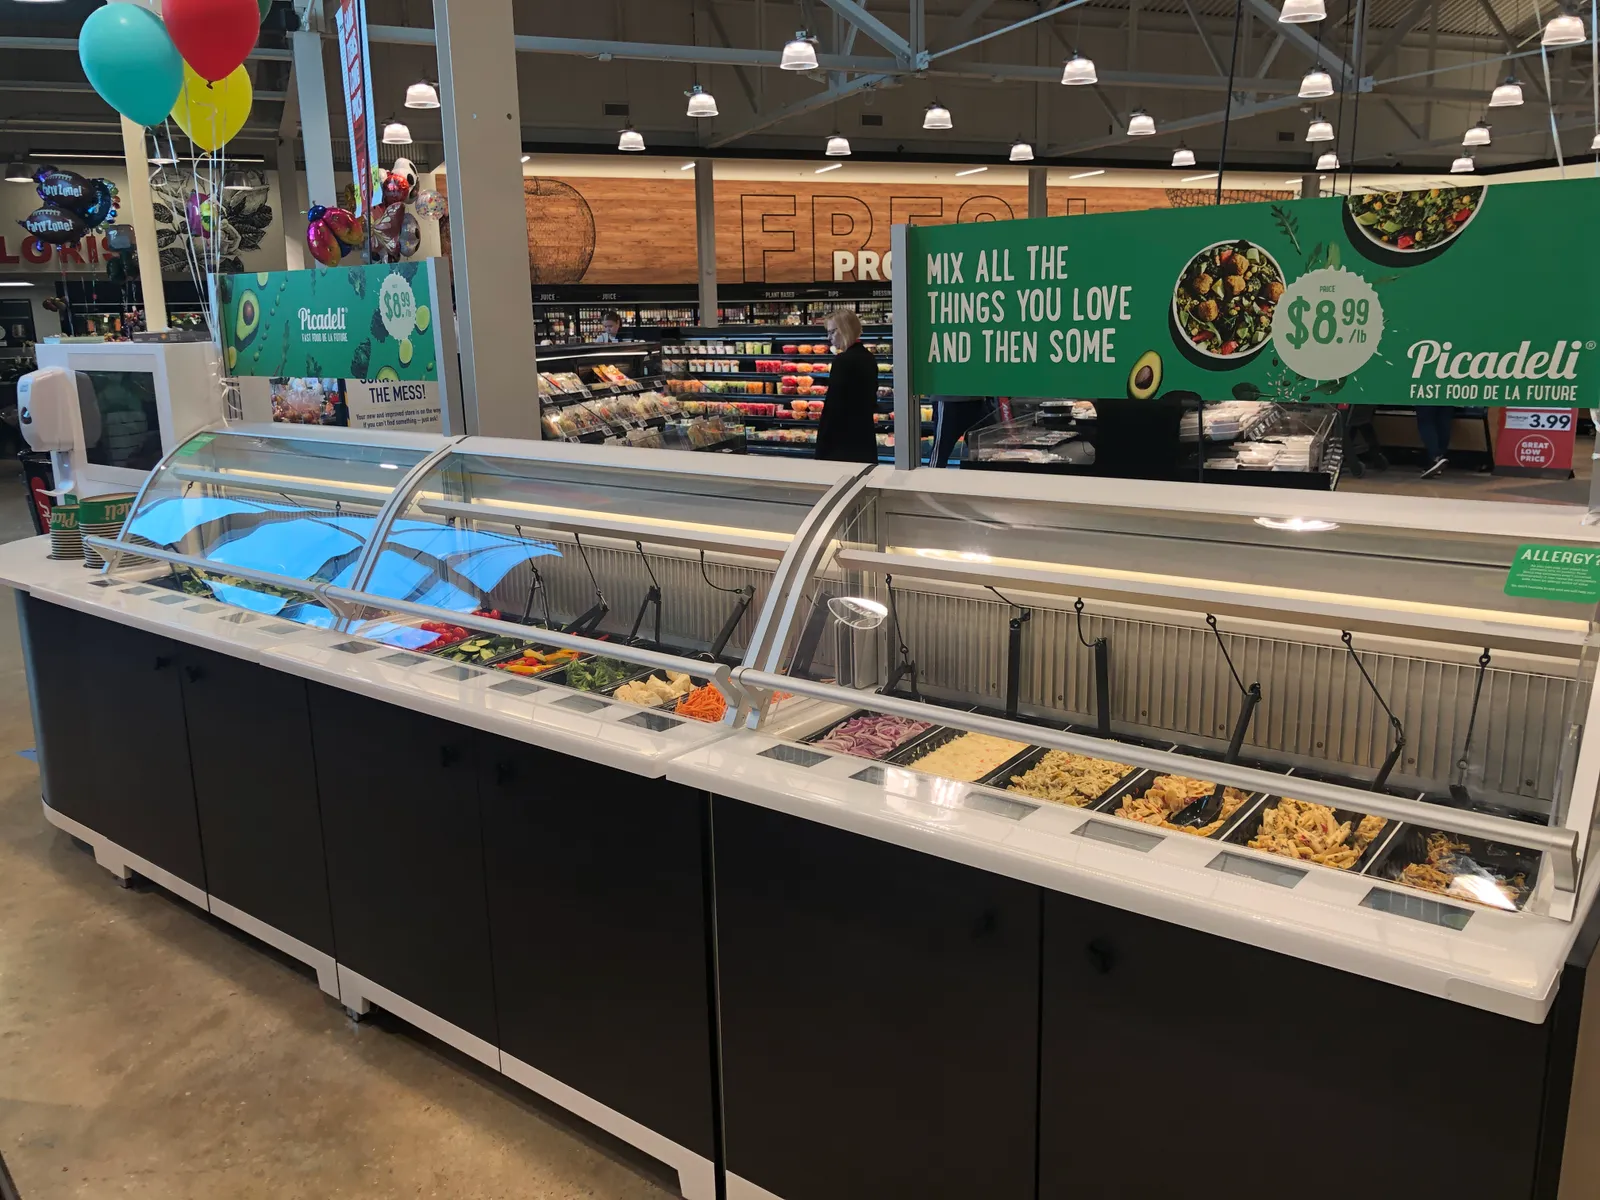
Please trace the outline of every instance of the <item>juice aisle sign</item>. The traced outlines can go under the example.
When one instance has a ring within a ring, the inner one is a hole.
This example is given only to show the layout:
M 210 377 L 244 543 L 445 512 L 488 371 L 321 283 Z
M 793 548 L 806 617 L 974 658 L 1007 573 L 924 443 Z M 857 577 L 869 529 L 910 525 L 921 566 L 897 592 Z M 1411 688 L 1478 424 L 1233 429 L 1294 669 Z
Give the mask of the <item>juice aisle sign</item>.
M 1591 283 L 1600 268 L 1600 243 L 1580 232 L 1600 218 L 1600 178 L 1542 183 L 1439 188 L 1297 201 L 909 229 L 908 297 L 915 392 L 933 394 L 1147 399 L 1177 391 L 1205 398 L 1576 408 L 1600 405 L 1600 301 Z

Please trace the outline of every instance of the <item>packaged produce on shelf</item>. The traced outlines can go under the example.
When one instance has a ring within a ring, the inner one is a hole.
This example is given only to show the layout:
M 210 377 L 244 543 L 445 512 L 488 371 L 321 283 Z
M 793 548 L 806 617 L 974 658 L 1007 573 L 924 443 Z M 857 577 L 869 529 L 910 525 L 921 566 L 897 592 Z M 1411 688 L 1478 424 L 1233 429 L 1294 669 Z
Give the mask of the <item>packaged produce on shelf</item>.
M 658 707 L 686 696 L 694 687 L 689 674 L 668 671 L 664 675 L 654 674 L 646 679 L 625 683 L 616 690 L 614 697 L 625 702 L 651 707 Z
M 1039 799 L 1075 807 L 1082 807 L 1101 798 L 1134 769 L 1128 765 L 1059 750 L 1051 750 L 1026 772 L 1012 776 L 1006 786 L 1008 790 Z
M 437 652 L 437 656 L 448 661 L 482 664 L 503 656 L 526 648 L 530 644 L 524 640 L 504 636 L 474 635 Z
M 691 691 L 678 702 L 674 710 L 676 714 L 709 723 L 717 723 L 722 720 L 727 710 L 727 701 L 720 691 L 710 684 L 706 684 Z
M 1029 749 L 1025 743 L 978 733 L 964 733 L 912 760 L 909 765 L 917 770 L 962 782 L 974 782 L 999 767 L 1008 760 Z
M 1260 829 L 1248 843 L 1251 848 L 1295 859 L 1343 870 L 1354 866 L 1363 852 L 1386 828 L 1387 820 L 1377 816 L 1362 816 L 1358 822 L 1340 821 L 1332 808 L 1314 803 L 1282 798 L 1263 810 Z
M 504 670 L 515 674 L 527 676 L 541 675 L 579 660 L 582 656 L 576 651 L 566 649 L 548 650 L 530 648 L 523 651 L 520 656 L 495 665 L 496 669 Z
M 593 367 L 594 374 L 604 382 L 615 385 L 623 385 L 631 382 L 630 377 L 619 367 L 613 364 L 600 364 Z
M 1164 775 L 1156 778 L 1145 792 L 1138 797 L 1128 796 L 1115 811 L 1117 816 L 1172 830 L 1208 837 L 1220 830 L 1248 799 L 1248 794 L 1234 788 L 1226 788 L 1220 814 L 1212 823 L 1198 829 L 1170 824 L 1170 818 L 1194 801 L 1212 794 L 1216 784 L 1178 776 Z
M 540 372 L 538 376 L 541 386 L 541 391 L 547 394 L 583 394 L 585 388 L 577 374 L 570 372 Z
M 848 719 L 836 725 L 813 743 L 818 749 L 835 751 L 863 758 L 879 759 L 931 728 L 933 723 L 894 716 L 874 714 L 863 714 Z

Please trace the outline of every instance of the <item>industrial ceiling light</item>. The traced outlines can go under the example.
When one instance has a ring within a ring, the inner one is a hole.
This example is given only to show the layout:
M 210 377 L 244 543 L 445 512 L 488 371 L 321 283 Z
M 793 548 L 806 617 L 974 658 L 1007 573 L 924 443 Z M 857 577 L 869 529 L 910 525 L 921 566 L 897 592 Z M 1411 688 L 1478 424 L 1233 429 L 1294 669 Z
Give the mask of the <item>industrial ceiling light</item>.
M 1153 136 L 1156 132 L 1156 124 L 1153 118 L 1143 109 L 1136 109 L 1130 115 L 1126 135 L 1135 137 L 1142 136 Z
M 409 86 L 407 90 L 404 106 L 411 109 L 437 109 L 442 106 L 435 86 L 425 81 L 420 81 Z
M 31 169 L 27 163 L 18 161 L 9 163 L 5 172 L 5 180 L 9 182 L 28 183 L 34 182 Z
M 1014 163 L 1021 162 L 1030 162 L 1034 160 L 1034 151 L 1031 144 L 1020 139 L 1012 145 L 1008 160 Z
M 953 122 L 949 110 L 936 100 L 926 109 L 923 125 L 924 130 L 947 130 L 953 128 Z
M 1329 151 L 1324 153 L 1318 158 L 1315 169 L 1320 172 L 1337 171 L 1340 166 L 1338 158 L 1335 152 Z
M 1333 141 L 1335 137 L 1332 123 L 1319 115 L 1309 123 L 1305 140 L 1309 143 L 1315 143 Z
M 1600 132 L 1597 132 L 1591 142 L 1590 151 L 1600 151 Z
M 1280 23 L 1297 24 L 1314 23 L 1326 19 L 1326 11 L 1324 0 L 1284 0 L 1279 19 Z
M 708 118 L 717 116 L 719 111 L 714 96 L 703 89 L 697 82 L 686 94 L 688 98 L 687 115 L 692 118 Z
M 413 139 L 410 131 L 407 125 L 397 120 L 386 123 L 381 139 L 384 144 L 395 145 L 411 144 Z
M 1450 168 L 1450 173 L 1473 173 L 1475 169 L 1475 163 L 1472 156 L 1464 154 L 1453 161 Z
M 243 170 L 231 169 L 225 173 L 222 191 L 227 192 L 234 192 L 251 190 L 251 186 Z
M 1078 86 L 1091 85 L 1097 83 L 1097 74 L 1093 60 L 1086 57 L 1075 51 L 1072 58 L 1065 63 L 1061 83 L 1066 86 Z
M 1546 23 L 1541 38 L 1541 46 L 1552 47 L 1578 44 L 1587 40 L 1583 22 L 1578 16 L 1560 12 Z
M 1488 107 L 1504 107 L 1519 106 L 1524 103 L 1522 88 L 1515 76 L 1508 76 L 1506 80 L 1494 88 Z
M 851 155 L 852 151 L 849 140 L 836 130 L 828 139 L 826 146 L 825 155 L 829 157 L 842 157 Z
M 794 38 L 785 45 L 780 64 L 781 69 L 796 72 L 812 71 L 818 68 L 815 46 L 808 32 L 804 30 L 796 31 Z
M 645 150 L 645 142 L 641 134 L 630 124 L 621 130 L 619 135 L 618 150 L 626 152 L 641 152 Z
M 1179 147 L 1174 151 L 1171 163 L 1172 167 L 1193 167 L 1196 163 L 1194 152 L 1180 142 Z
M 1306 99 L 1324 98 L 1333 95 L 1334 90 L 1330 73 L 1318 68 L 1310 71 L 1303 77 L 1298 94 L 1299 98 Z
M 1472 147 L 1489 145 L 1491 141 L 1491 128 L 1487 122 L 1481 120 L 1465 132 L 1462 145 Z

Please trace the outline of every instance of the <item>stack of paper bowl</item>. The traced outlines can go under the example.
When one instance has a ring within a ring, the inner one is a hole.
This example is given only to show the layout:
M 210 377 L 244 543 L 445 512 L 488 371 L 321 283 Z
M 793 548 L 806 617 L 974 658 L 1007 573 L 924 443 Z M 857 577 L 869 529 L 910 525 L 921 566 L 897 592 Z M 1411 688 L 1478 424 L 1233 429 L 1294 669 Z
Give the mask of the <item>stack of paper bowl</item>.
M 86 498 L 79 500 L 78 525 L 83 538 L 116 539 L 130 513 L 135 497 L 134 493 L 118 493 Z M 83 544 L 83 556 L 85 567 L 99 569 L 105 565 L 105 559 L 85 540 Z
M 76 497 L 69 494 L 49 512 L 49 534 L 51 541 L 51 550 L 49 556 L 52 560 L 76 561 L 83 559 L 84 551 L 81 531 L 79 527 L 79 505 Z

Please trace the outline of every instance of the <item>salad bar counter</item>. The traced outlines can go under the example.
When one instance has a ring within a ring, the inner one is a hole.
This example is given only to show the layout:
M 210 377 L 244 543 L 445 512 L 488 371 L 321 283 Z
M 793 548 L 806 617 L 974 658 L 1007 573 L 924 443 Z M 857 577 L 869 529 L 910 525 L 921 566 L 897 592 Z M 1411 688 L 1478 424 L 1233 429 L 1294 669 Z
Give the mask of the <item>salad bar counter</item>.
M 1193 1191 L 1191 1156 L 1148 1154 L 1149 1128 L 1128 1116 L 1153 1095 L 1266 1132 L 1296 1124 L 1383 1131 L 1360 1154 L 1371 1196 L 1436 1195 L 1439 1156 L 1470 1143 L 1474 1183 L 1485 1196 L 1587 1196 L 1600 1184 L 1600 1156 L 1586 1135 L 1600 1103 L 1600 999 L 1586 996 L 1600 925 L 1587 843 L 1600 775 L 1589 611 L 1503 593 L 1509 559 L 1522 542 L 1596 543 L 1576 510 L 1318 495 L 1305 523 L 1286 527 L 1264 489 L 931 472 L 474 439 L 235 426 L 194 438 L 154 472 L 100 573 L 48 558 L 48 538 L 0 547 L 0 578 L 18 591 L 47 815 L 122 879 L 141 875 L 304 962 L 351 1013 L 386 1009 L 677 1169 L 684 1196 L 760 1200 L 1181 1195 Z M 1318 1054 L 1264 1050 L 1263 1029 L 1308 1019 L 1492 1065 L 1494 1103 L 1418 1089 L 1414 1065 L 1393 1054 L 1334 1072 Z M 1344 1198 L 1349 1174 L 1305 1172 L 1303 1138 L 1259 1136 L 1228 1167 L 1230 1196 Z

